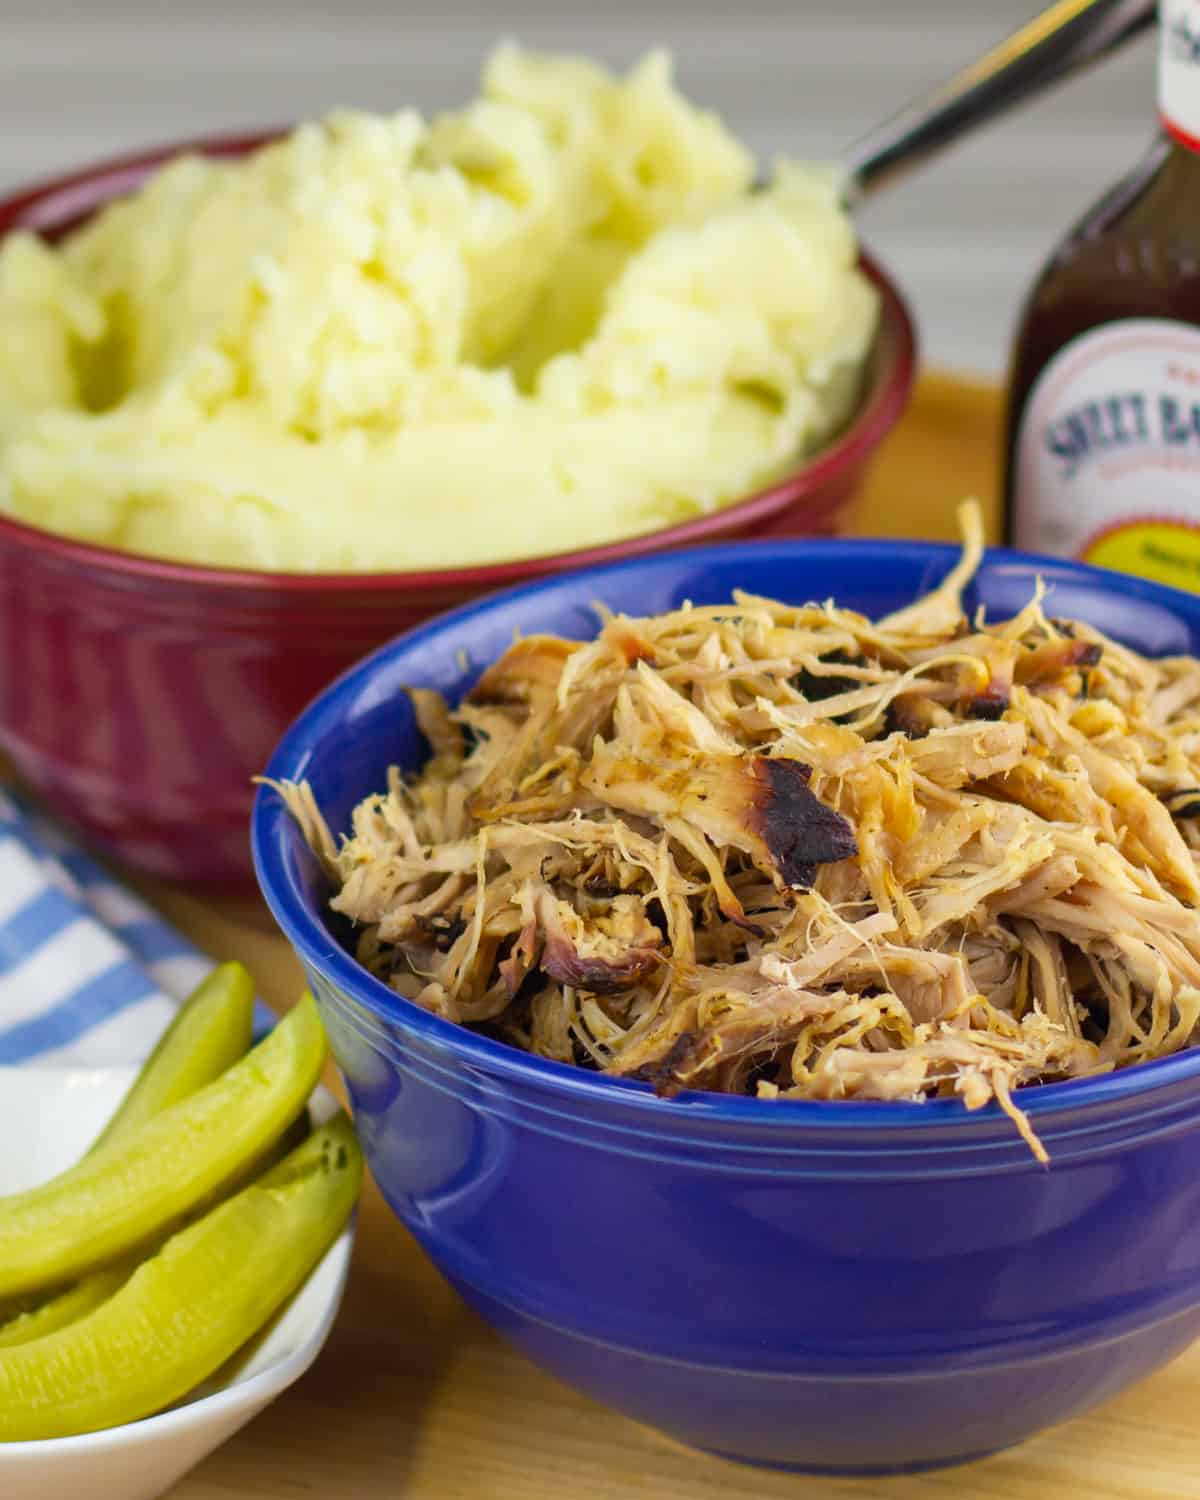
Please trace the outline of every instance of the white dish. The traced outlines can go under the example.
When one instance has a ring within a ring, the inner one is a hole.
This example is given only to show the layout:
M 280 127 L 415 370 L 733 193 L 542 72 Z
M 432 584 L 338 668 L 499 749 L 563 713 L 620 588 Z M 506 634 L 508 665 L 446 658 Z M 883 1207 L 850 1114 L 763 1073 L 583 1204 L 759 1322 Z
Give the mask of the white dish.
M 192 1397 L 159 1415 L 89 1435 L 36 1442 L 0 1443 L 0 1497 L 4 1500 L 153 1500 L 260 1411 L 308 1369 L 327 1338 L 342 1297 L 353 1244 L 353 1219 L 264 1335 Z M 0 1195 L 22 1190 L 57 1173 L 79 1158 L 114 1111 L 137 1071 L 132 1068 L 64 1069 L 0 1066 Z M 324 1119 L 337 1107 L 329 1092 L 319 1088 L 311 1105 L 315 1118 Z

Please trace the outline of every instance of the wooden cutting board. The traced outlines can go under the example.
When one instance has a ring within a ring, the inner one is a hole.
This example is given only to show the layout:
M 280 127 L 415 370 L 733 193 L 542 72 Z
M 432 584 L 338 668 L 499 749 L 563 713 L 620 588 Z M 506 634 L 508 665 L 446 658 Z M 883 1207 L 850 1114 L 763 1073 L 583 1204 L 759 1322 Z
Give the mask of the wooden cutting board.
M 1139 1387 L 1093 1413 L 996 1457 L 962 1468 L 890 1481 L 809 1479 L 752 1470 L 695 1455 L 572 1392 L 513 1352 L 458 1301 L 368 1184 L 362 1207 L 355 1258 L 343 1309 L 322 1356 L 307 1377 L 177 1486 L 171 1500 L 458 1500 L 737 1500 L 835 1500 L 839 1497 L 919 1500 L 1200 1500 L 1200 1345 Z M 954 506 L 967 493 L 979 497 L 995 531 L 1000 400 L 991 388 L 930 375 L 878 460 L 853 526 L 862 533 L 954 538 Z M 133 879 L 159 909 L 214 957 L 239 957 L 253 970 L 267 999 L 285 1009 L 301 988 L 300 968 L 257 901 L 222 902 L 158 882 Z

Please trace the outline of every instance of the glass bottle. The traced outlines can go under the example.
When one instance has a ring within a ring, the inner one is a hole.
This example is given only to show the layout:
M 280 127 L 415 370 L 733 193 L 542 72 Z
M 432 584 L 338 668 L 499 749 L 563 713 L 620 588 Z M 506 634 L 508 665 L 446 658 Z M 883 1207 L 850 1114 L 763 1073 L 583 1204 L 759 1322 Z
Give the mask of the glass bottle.
M 1200 0 L 1160 0 L 1158 79 L 1160 132 L 1147 156 L 1072 229 L 1033 285 L 1021 315 L 1010 374 L 1006 455 L 1005 512 L 1007 539 L 1023 548 L 1086 560 L 1200 591 Z

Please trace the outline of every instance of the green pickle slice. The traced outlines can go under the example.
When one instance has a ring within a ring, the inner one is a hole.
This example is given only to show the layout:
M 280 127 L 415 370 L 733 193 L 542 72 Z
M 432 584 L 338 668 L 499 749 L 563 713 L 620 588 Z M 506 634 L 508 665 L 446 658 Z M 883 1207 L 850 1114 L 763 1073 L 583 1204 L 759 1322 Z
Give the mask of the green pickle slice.
M 26 1441 L 70 1436 L 138 1420 L 184 1396 L 234 1354 L 295 1291 L 347 1222 L 362 1184 L 362 1156 L 349 1119 L 341 1112 L 251 1185 L 174 1235 L 95 1311 L 53 1334 L 0 1352 L 0 1441 Z
M 0 1350 L 43 1337 L 62 1328 L 93 1311 L 122 1285 L 134 1268 L 132 1261 L 93 1273 L 43 1303 L 0 1324 Z
M 306 994 L 259 1044 L 211 1083 L 92 1151 L 83 1160 L 46 1184 L 0 1200 L 0 1297 L 57 1286 L 149 1242 L 262 1156 L 305 1106 L 327 1055 L 323 1029 L 312 996 Z
M 186 1098 L 219 1077 L 249 1051 L 252 1034 L 254 987 L 250 974 L 241 963 L 229 962 L 217 966 L 189 996 L 157 1043 L 112 1119 L 91 1148 L 93 1152 L 131 1133 L 157 1114 Z
M 252 1034 L 254 987 L 250 974 L 241 963 L 229 962 L 217 966 L 186 999 L 137 1075 L 123 1101 L 88 1153 L 130 1134 L 149 1118 L 192 1094 L 220 1076 L 248 1051 Z M 99 1271 L 47 1299 L 43 1304 L 6 1319 L 0 1309 L 0 1349 L 43 1336 L 87 1314 L 124 1282 L 134 1267 L 132 1262 Z

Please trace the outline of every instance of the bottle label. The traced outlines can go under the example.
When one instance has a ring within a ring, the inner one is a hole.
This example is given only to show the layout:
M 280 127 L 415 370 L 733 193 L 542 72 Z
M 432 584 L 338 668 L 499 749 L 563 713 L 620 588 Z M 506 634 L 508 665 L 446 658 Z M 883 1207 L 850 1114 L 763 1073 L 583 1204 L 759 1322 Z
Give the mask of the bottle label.
M 1068 343 L 1046 365 L 1031 390 L 1020 424 L 1015 459 L 1014 534 L 1018 547 L 1073 557 L 1200 592 L 1200 329 L 1165 319 L 1126 319 L 1099 326 Z
M 1177 142 L 1193 151 L 1200 151 L 1200 0 L 1160 0 L 1158 80 L 1159 111 L 1162 125 Z

